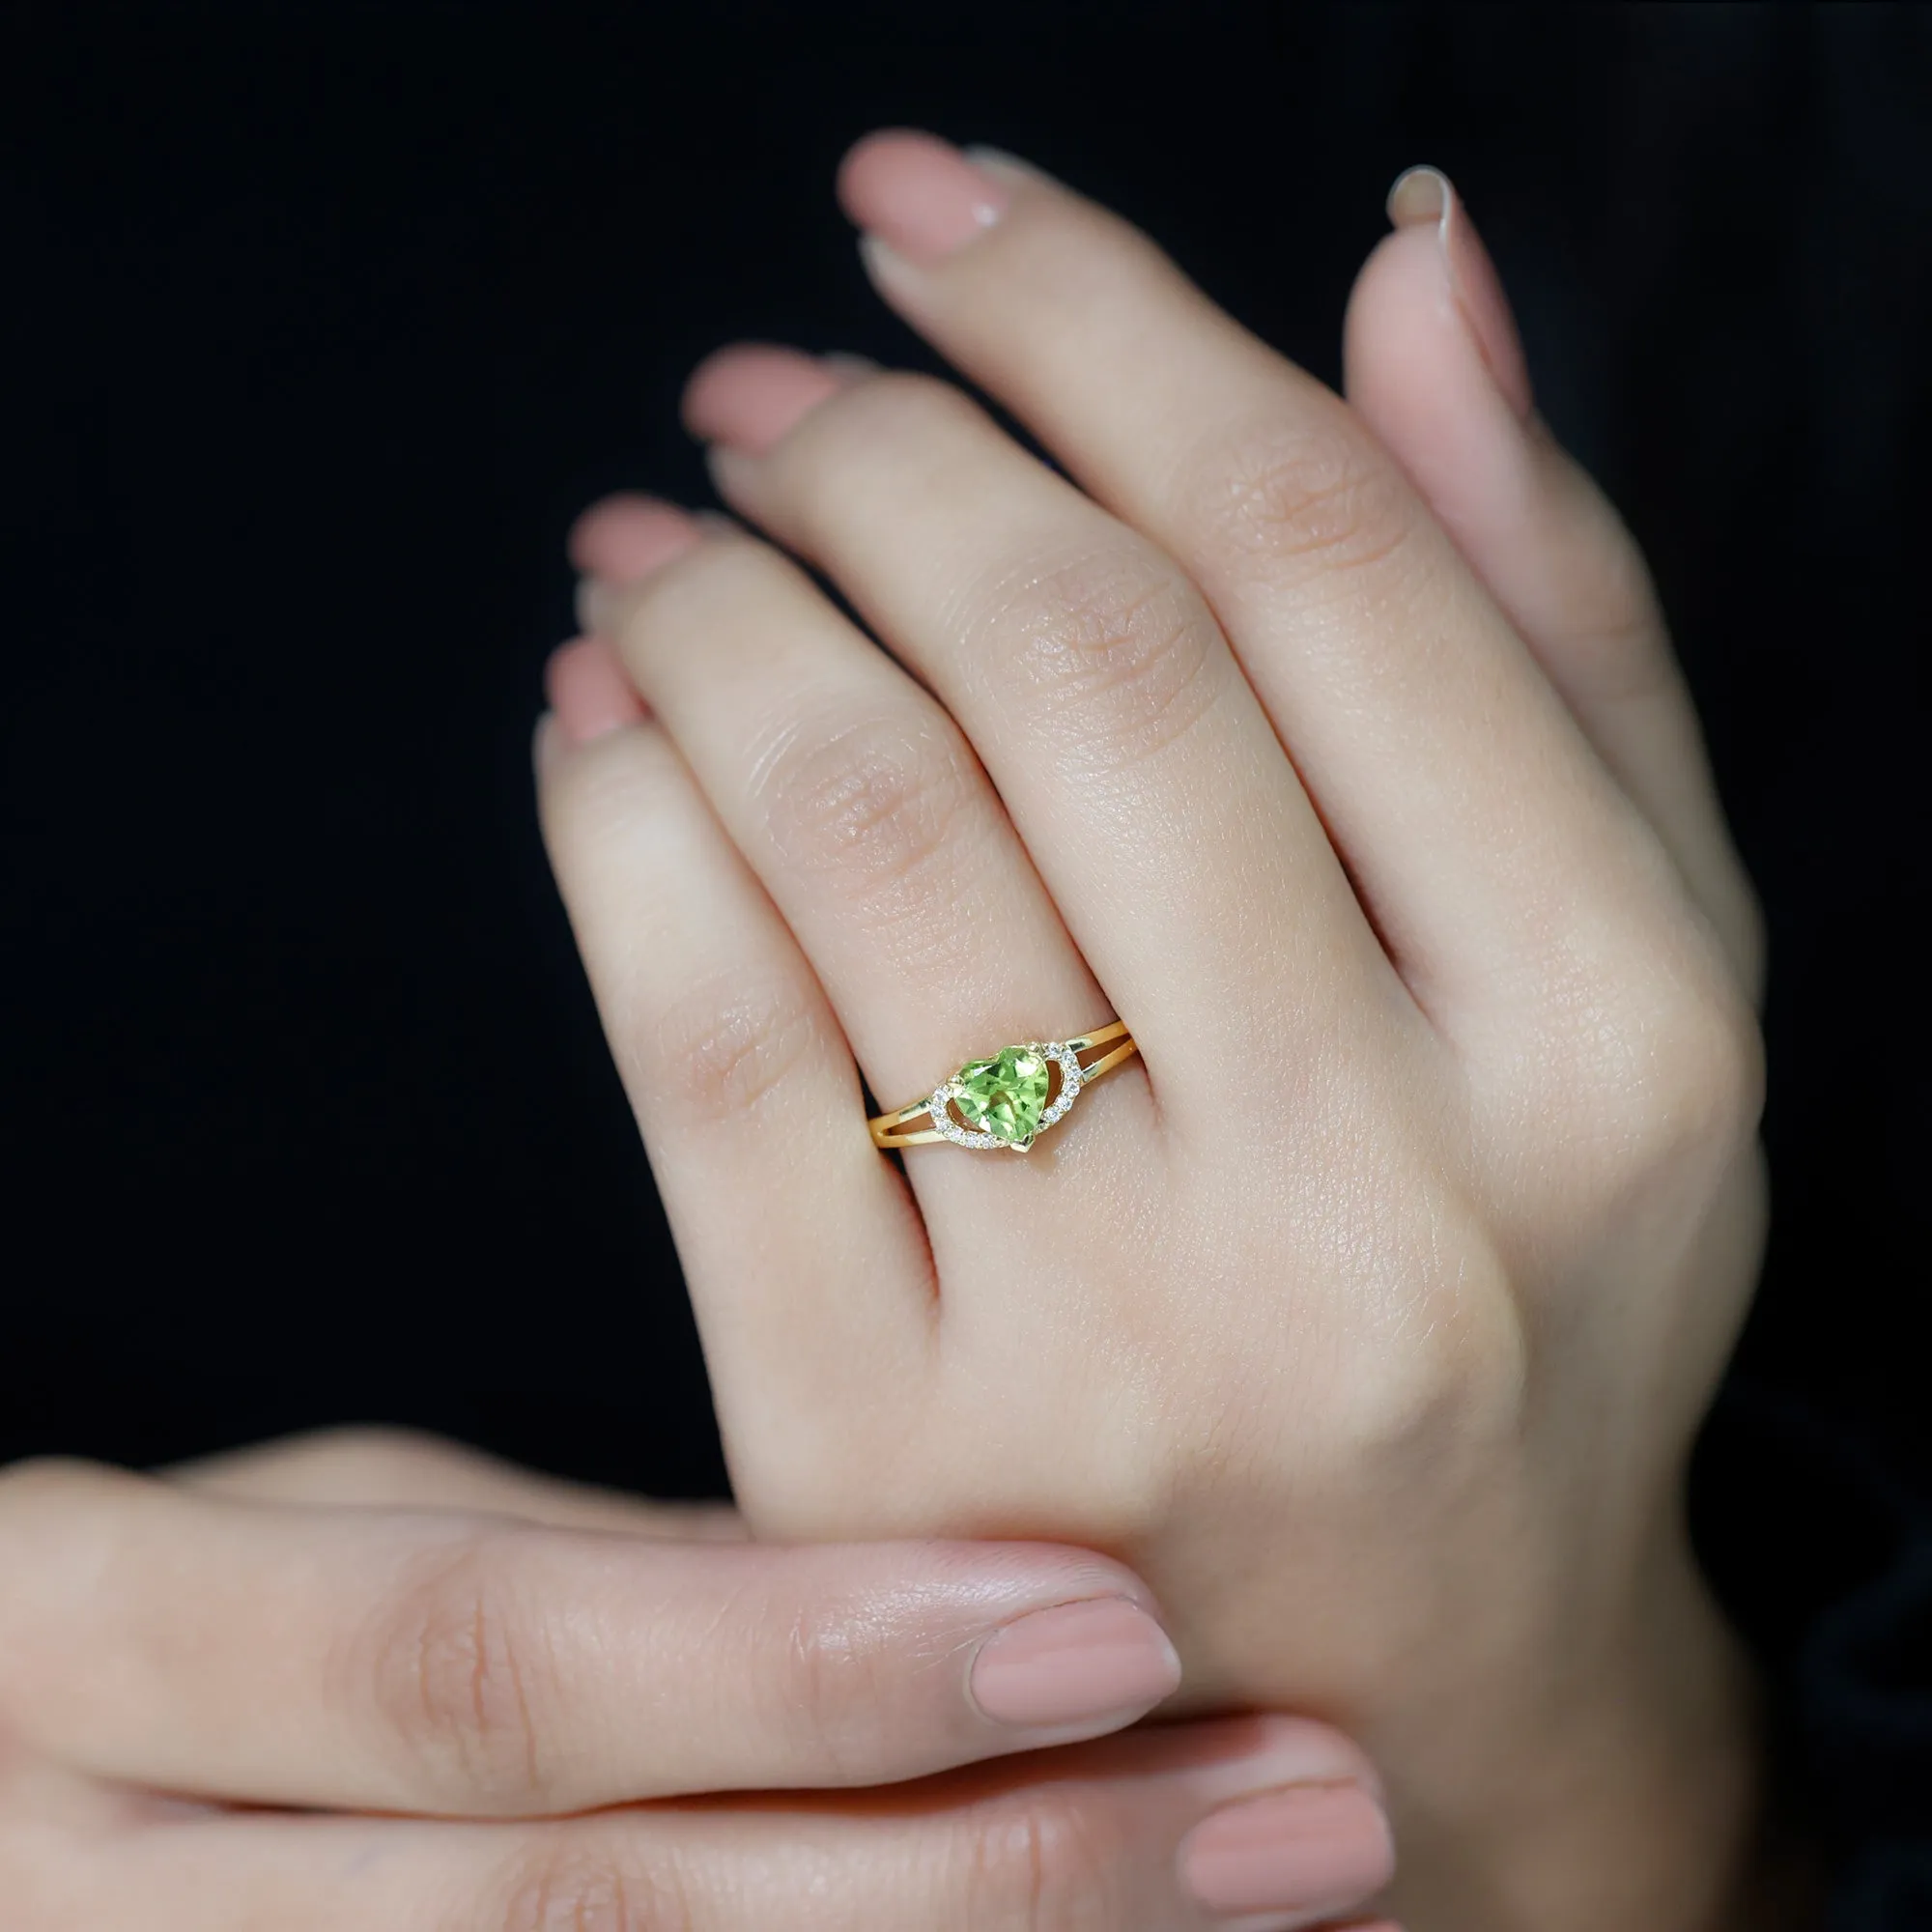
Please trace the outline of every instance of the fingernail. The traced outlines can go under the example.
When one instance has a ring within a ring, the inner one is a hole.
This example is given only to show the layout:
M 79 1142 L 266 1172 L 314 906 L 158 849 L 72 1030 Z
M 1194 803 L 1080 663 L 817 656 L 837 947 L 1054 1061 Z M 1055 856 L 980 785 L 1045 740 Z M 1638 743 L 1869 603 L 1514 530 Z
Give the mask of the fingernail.
M 545 686 L 554 728 L 540 747 L 540 756 L 554 759 L 559 738 L 563 749 L 575 749 L 644 719 L 649 713 L 608 640 L 599 637 L 581 637 L 554 650 L 545 668 Z
M 868 136 L 849 152 L 839 170 L 838 196 L 849 217 L 863 230 L 884 242 L 893 251 L 919 266 L 929 266 L 951 256 L 995 224 L 1010 201 L 1007 187 L 951 145 L 927 133 L 910 130 L 890 130 Z
M 603 498 L 583 512 L 572 526 L 565 547 L 578 571 L 618 584 L 636 583 L 675 556 L 696 546 L 702 534 L 695 517 L 675 505 L 651 497 L 624 494 Z
M 1035 1730 L 1097 1720 L 1148 1711 L 1179 1688 L 1181 1672 L 1178 1654 L 1158 1624 L 1143 1610 L 1122 1599 L 1100 1599 L 1064 1605 L 1025 1615 L 994 1634 L 981 1647 L 971 1669 L 970 1691 L 982 1713 L 997 1722 Z
M 1480 355 L 1496 385 L 1520 419 L 1527 420 L 1533 409 L 1533 392 L 1516 320 L 1490 254 L 1448 178 L 1433 166 L 1407 169 L 1393 185 L 1387 200 L 1388 219 L 1399 229 L 1434 222 L 1450 290 Z
M 1398 228 L 1417 226 L 1441 219 L 1453 192 L 1446 176 L 1433 166 L 1421 165 L 1406 169 L 1393 184 L 1386 198 L 1385 212 L 1392 225 Z
M 821 359 L 788 348 L 764 345 L 733 345 L 707 357 L 693 374 L 685 389 L 682 407 L 685 423 L 694 437 L 749 454 L 764 454 L 811 411 L 849 382 Z
M 1318 1914 L 1346 1911 L 1358 1905 L 1386 1884 L 1395 1869 L 1391 1834 L 1384 1813 L 1365 1790 L 1353 1783 L 1293 1785 L 1222 1808 L 1202 1822 L 1184 1840 L 1179 1854 L 1182 1880 L 1200 1904 L 1225 1915 L 1286 1911 Z

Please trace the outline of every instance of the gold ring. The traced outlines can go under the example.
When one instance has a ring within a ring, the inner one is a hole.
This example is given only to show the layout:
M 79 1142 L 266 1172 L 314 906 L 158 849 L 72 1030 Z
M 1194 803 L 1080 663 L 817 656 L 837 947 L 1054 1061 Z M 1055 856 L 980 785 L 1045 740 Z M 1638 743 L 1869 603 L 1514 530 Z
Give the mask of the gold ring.
M 966 1063 L 928 1095 L 900 1109 L 872 1118 L 868 1124 L 875 1146 L 889 1149 L 946 1140 L 962 1147 L 1028 1151 L 1038 1133 L 1060 1121 L 1087 1086 L 1139 1050 L 1123 1022 L 1114 1021 L 1083 1036 L 1062 1041 L 1032 1041 L 1003 1048 L 992 1056 Z

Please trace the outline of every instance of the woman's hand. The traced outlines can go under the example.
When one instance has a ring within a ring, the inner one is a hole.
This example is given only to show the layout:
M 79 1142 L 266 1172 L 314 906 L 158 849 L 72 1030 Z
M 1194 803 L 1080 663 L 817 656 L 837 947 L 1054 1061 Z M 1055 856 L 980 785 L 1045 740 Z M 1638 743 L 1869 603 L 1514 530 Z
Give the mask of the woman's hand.
M 0 1473 L 0 1892 L 8 1932 L 553 1932 L 553 1928 L 980 1932 L 1019 1925 L 1116 1932 L 1300 1925 L 1359 1901 L 1386 1875 L 1389 1843 L 1362 1755 L 1325 1726 L 1284 1719 L 1184 1725 L 1052 1750 L 883 1790 L 852 1790 L 1119 1729 L 1172 1690 L 1177 1667 L 1140 1582 L 1105 1558 L 1039 1546 L 775 1548 L 751 1545 L 728 1513 L 656 1506 L 530 1474 L 426 1436 L 354 1430 L 291 1440 L 146 1477 L 82 1463 L 32 1462 Z M 1251 1840 L 1278 1813 L 1290 1823 L 1296 1856 L 1268 1868 Z M 635 1804 L 730 1789 L 758 1798 Z
M 947 384 L 763 348 L 725 351 L 695 377 L 685 406 L 727 501 L 783 549 L 637 500 L 605 506 L 576 533 L 595 641 L 561 654 L 539 760 L 549 844 L 688 1269 L 740 1500 L 754 1530 L 786 1536 L 1035 1535 L 1107 1547 L 1145 1572 L 1174 1615 L 1194 1703 L 1313 1709 L 1354 1728 L 1388 1777 L 1419 1926 L 1704 1927 L 1727 1913 L 1754 1798 L 1745 1674 L 1690 1560 L 1678 1501 L 1686 1452 L 1750 1295 L 1761 1240 L 1756 914 L 1717 811 L 1693 720 L 1630 538 L 1539 425 L 1494 277 L 1440 177 L 1408 177 L 1350 313 L 1350 406 L 1236 327 L 1127 225 L 1027 169 L 897 134 L 861 145 L 841 182 L 877 286 L 904 318 L 1044 443 L 1066 481 Z M 865 1087 L 891 1107 L 1004 1042 L 1069 1037 L 1114 1013 L 1142 1050 L 1023 1159 L 935 1145 L 885 1159 L 867 1136 Z M 782 552 L 825 573 L 884 652 Z

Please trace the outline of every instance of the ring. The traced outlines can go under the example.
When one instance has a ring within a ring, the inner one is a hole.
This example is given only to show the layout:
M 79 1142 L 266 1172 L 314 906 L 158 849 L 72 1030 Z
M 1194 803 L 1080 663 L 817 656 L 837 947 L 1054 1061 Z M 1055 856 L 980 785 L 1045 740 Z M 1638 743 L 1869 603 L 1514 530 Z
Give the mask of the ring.
M 1032 1041 L 1005 1047 L 991 1056 L 965 1063 L 929 1095 L 897 1110 L 872 1118 L 868 1124 L 874 1144 L 884 1150 L 946 1140 L 969 1149 L 1004 1148 L 1025 1153 L 1038 1134 L 1062 1119 L 1085 1087 L 1139 1050 L 1123 1022 L 1114 1021 L 1088 1034 L 1062 1041 Z M 923 1120 L 927 1125 L 914 1129 L 910 1123 Z M 1082 1054 L 1099 1054 L 1083 1065 Z

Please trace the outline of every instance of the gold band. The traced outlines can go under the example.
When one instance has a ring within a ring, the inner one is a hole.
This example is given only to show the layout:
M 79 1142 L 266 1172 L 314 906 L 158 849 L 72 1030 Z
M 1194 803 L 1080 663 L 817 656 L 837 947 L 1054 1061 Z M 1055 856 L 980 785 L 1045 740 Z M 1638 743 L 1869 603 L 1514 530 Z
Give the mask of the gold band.
M 928 1095 L 904 1107 L 873 1118 L 867 1124 L 876 1147 L 890 1149 L 946 1140 L 974 1149 L 1003 1148 L 1025 1152 L 1037 1135 L 1062 1118 L 1085 1087 L 1139 1051 L 1124 1023 L 1118 1020 L 1065 1041 L 1033 1041 L 1007 1048 L 983 1060 L 966 1063 Z M 971 1124 L 977 1117 L 985 1127 Z

